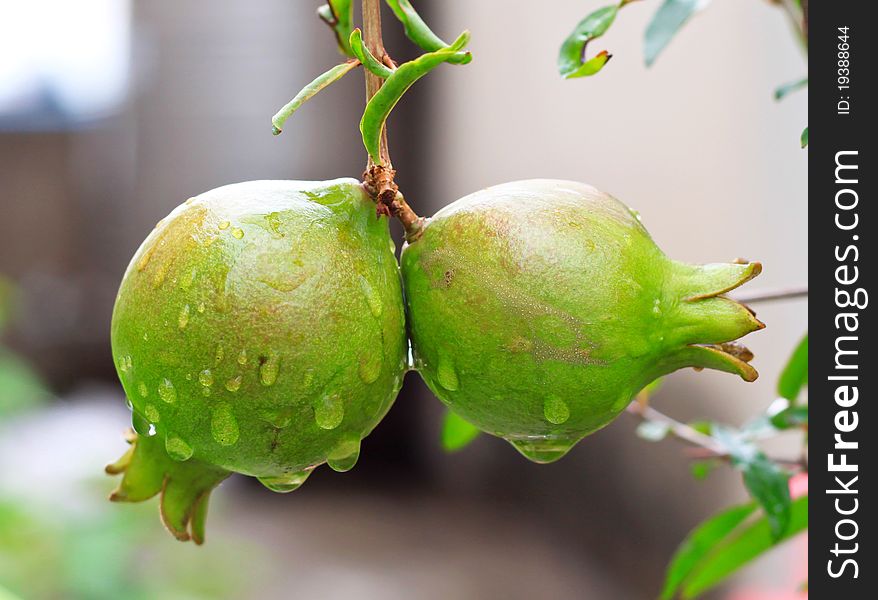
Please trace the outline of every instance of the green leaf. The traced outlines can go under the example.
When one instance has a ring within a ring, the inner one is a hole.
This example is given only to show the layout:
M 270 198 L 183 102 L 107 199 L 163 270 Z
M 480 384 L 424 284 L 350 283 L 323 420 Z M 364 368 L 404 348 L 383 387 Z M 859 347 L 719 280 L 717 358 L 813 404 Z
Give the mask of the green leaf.
M 601 51 L 593 58 L 588 60 L 584 59 L 586 48 L 589 42 L 602 36 L 613 23 L 621 5 L 612 5 L 603 7 L 591 13 L 582 20 L 564 41 L 561 47 L 558 58 L 558 69 L 561 75 L 566 79 L 582 77 L 593 75 L 600 71 L 612 56 L 605 50 Z
M 790 520 L 791 501 L 789 489 L 789 473 L 770 460 L 759 450 L 757 446 L 737 432 L 725 427 L 715 427 L 714 438 L 728 453 L 734 466 L 742 471 L 744 484 L 752 496 L 762 507 L 766 514 L 773 538 L 779 539 L 788 528 Z
M 660 441 L 666 437 L 670 430 L 670 426 L 666 423 L 663 423 L 659 421 L 643 421 L 637 428 L 636 432 L 639 437 L 648 441 L 656 442 Z
M 697 480 L 705 480 L 717 466 L 718 462 L 714 460 L 710 460 L 708 461 L 696 461 L 691 464 L 691 472 L 693 477 Z
M 778 394 L 794 404 L 802 388 L 807 384 L 808 378 L 808 337 L 806 334 L 794 350 L 782 372 L 778 382 Z
M 395 71 L 377 60 L 363 43 L 361 30 L 358 28 L 351 33 L 349 41 L 353 54 L 367 70 L 380 77 L 386 79 Z
M 781 85 L 774 91 L 774 99 L 778 101 L 782 100 L 786 96 L 807 86 L 808 84 L 808 77 L 804 77 L 804 78 Z
M 443 448 L 448 452 L 454 452 L 460 450 L 471 443 L 481 432 L 478 428 L 466 421 L 449 409 L 445 415 L 442 427 L 441 437 Z
M 801 147 L 804 148 L 808 146 L 808 127 L 805 127 L 801 135 L 800 139 Z
M 0 347 L 0 417 L 4 417 L 12 414 L 41 404 L 50 396 L 45 384 L 33 370 L 23 361 L 10 352 Z
M 339 52 L 345 56 L 353 58 L 354 55 L 348 41 L 353 28 L 353 4 L 352 0 L 329 0 L 328 4 L 320 6 L 317 10 L 318 15 L 333 31 L 337 41 Z
M 796 428 L 808 425 L 808 406 L 803 406 L 791 406 L 771 417 L 771 423 L 777 429 L 783 430 L 792 428 Z
M 306 102 L 328 86 L 337 81 L 353 69 L 360 65 L 359 61 L 351 60 L 336 66 L 317 77 L 304 88 L 288 103 L 276 113 L 272 119 L 273 129 L 273 135 L 279 135 L 282 131 L 284 125 L 288 118 Z
M 756 503 L 749 503 L 744 505 L 734 506 L 711 517 L 694 529 L 681 544 L 675 553 L 666 572 L 666 579 L 661 596 L 662 600 L 670 600 L 674 598 L 680 587 L 692 572 L 715 548 L 721 542 L 745 520 L 756 511 Z
M 710 0 L 665 0 L 659 8 L 647 28 L 645 35 L 645 59 L 647 66 L 651 66 L 658 56 L 694 13 L 706 6 Z
M 697 597 L 721 582 L 749 562 L 774 546 L 807 529 L 808 525 L 808 496 L 804 495 L 792 502 L 790 526 L 780 538 L 774 539 L 771 534 L 771 528 L 767 518 L 762 517 L 738 532 L 734 533 L 721 543 L 694 568 L 682 587 L 682 597 L 688 599 Z
M 447 48 L 450 46 L 436 35 L 426 24 L 408 0 L 386 0 L 387 4 L 397 18 L 403 25 L 406 36 L 423 50 L 433 52 Z M 453 64 L 467 64 L 473 59 L 470 52 L 461 52 L 446 61 Z
M 381 133 L 392 110 L 402 96 L 416 81 L 441 64 L 447 62 L 459 52 L 469 42 L 469 31 L 464 31 L 452 45 L 444 49 L 424 54 L 413 60 L 402 64 L 388 77 L 383 85 L 367 104 L 360 125 L 364 146 L 375 164 L 382 164 L 379 151 Z

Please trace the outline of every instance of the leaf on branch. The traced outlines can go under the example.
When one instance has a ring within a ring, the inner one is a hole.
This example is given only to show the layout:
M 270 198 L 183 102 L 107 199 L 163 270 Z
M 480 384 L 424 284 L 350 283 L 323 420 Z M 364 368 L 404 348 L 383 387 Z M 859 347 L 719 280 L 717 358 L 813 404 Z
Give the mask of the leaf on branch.
M 644 440 L 655 442 L 660 441 L 666 437 L 670 431 L 670 426 L 666 423 L 658 421 L 651 421 L 647 420 L 639 424 L 636 431 L 637 435 Z
M 727 451 L 734 466 L 742 471 L 743 481 L 751 495 L 762 507 L 769 523 L 772 539 L 779 540 L 789 527 L 791 515 L 791 499 L 789 489 L 789 472 L 774 463 L 750 441 L 736 431 L 723 427 L 716 427 L 713 438 Z
M 658 56 L 693 14 L 707 6 L 711 0 L 665 0 L 659 8 L 647 28 L 645 34 L 645 40 L 644 55 L 647 66 L 651 66 Z
M 780 101 L 789 94 L 804 88 L 808 86 L 808 77 L 801 78 L 802 79 L 787 83 L 778 87 L 774 93 L 774 98 L 776 101 Z
M 337 41 L 339 52 L 345 56 L 353 58 L 354 55 L 349 44 L 349 39 L 353 26 L 353 4 L 352 0 L 329 0 L 327 4 L 321 6 L 317 9 L 317 13 L 321 20 L 325 22 L 333 31 Z
M 808 379 L 808 359 L 809 355 L 808 338 L 807 333 L 794 350 L 782 372 L 778 382 L 778 392 L 781 397 L 785 398 L 794 404 L 803 387 L 807 385 Z
M 778 544 L 807 529 L 808 525 L 808 496 L 804 495 L 798 498 L 792 503 L 790 525 L 786 532 L 778 539 L 772 538 L 769 520 L 763 516 L 746 526 L 734 531 L 724 539 L 719 541 L 710 552 L 699 561 L 682 584 L 677 588 L 682 598 L 689 599 L 696 598 L 723 581 L 749 562 Z M 662 596 L 669 598 L 673 596 Z
M 408 0 L 385 0 L 396 17 L 404 26 L 405 35 L 414 43 L 422 49 L 428 52 L 433 52 L 448 48 L 449 44 L 445 42 L 435 34 L 423 20 Z M 472 61 L 472 55 L 468 52 L 461 52 L 447 60 L 450 64 L 466 64 Z
M 590 76 L 599 72 L 612 57 L 605 49 L 592 58 L 586 61 L 585 56 L 587 46 L 591 41 L 600 37 L 607 31 L 614 21 L 620 7 L 627 3 L 623 1 L 618 5 L 613 5 L 600 8 L 586 16 L 563 42 L 558 56 L 558 69 L 562 77 L 569 79 Z
M 336 66 L 317 77 L 304 88 L 288 103 L 276 113 L 272 119 L 273 131 L 273 135 L 279 135 L 282 131 L 285 123 L 289 117 L 305 103 L 322 90 L 340 79 L 349 72 L 361 64 L 356 60 L 351 60 Z
M 363 43 L 361 30 L 358 28 L 351 33 L 349 41 L 353 54 L 367 70 L 384 79 L 390 76 L 394 70 L 381 62 L 375 57 Z
M 460 450 L 470 444 L 481 432 L 478 428 L 463 419 L 451 410 L 447 410 L 442 426 L 441 439 L 444 450 L 448 452 L 454 452 Z
M 809 417 L 808 406 L 791 406 L 771 417 L 771 423 L 776 429 L 783 430 L 793 428 L 807 427 Z
M 381 133 L 392 110 L 404 94 L 416 81 L 441 64 L 447 62 L 458 53 L 469 42 L 469 32 L 465 31 L 451 45 L 444 49 L 424 54 L 413 60 L 402 64 L 388 77 L 383 85 L 368 103 L 360 123 L 360 128 L 364 145 L 372 161 L 378 165 L 382 164 L 379 153 Z
M 805 127 L 802 133 L 800 138 L 801 148 L 804 148 L 808 146 L 808 127 Z

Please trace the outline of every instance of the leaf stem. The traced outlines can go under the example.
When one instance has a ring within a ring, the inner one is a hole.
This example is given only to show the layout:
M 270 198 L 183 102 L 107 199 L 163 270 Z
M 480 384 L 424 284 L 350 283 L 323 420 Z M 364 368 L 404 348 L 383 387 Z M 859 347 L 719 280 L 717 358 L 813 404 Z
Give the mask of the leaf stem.
M 424 219 L 420 217 L 409 207 L 394 181 L 395 173 L 391 160 L 385 125 L 381 133 L 379 152 L 382 164 L 376 164 L 370 156 L 363 176 L 366 190 L 375 198 L 379 213 L 398 217 L 405 230 L 406 240 L 410 242 L 418 238 L 423 230 Z M 390 66 L 395 66 L 385 49 L 383 43 L 381 20 L 381 0 L 362 0 L 363 30 L 363 42 L 370 53 L 380 62 Z M 385 82 L 382 78 L 365 68 L 366 101 L 371 100 Z

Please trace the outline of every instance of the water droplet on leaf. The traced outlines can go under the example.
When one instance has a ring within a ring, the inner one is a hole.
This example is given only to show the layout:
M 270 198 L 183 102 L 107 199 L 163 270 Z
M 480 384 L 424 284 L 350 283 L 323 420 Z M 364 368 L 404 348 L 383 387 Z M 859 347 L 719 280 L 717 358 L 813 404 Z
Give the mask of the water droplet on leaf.
M 266 386 L 270 386 L 274 384 L 278 377 L 280 360 L 278 354 L 271 354 L 261 365 L 259 371 L 261 383 Z
M 175 403 L 177 399 L 177 394 L 172 382 L 165 377 L 158 386 L 158 394 L 162 401 L 169 404 Z
M 242 381 L 242 377 L 243 376 L 239 375 L 235 377 L 228 380 L 225 385 L 226 389 L 231 392 L 235 392 L 239 390 L 241 386 Z
M 160 413 L 154 405 L 150 404 L 146 404 L 144 408 L 144 413 L 147 419 L 152 423 L 156 423 L 160 421 Z
M 365 352 L 360 356 L 359 363 L 359 375 L 363 383 L 370 384 L 376 381 L 380 375 L 382 366 L 382 356 L 378 353 Z
M 211 429 L 214 440 L 221 445 L 226 446 L 234 445 L 238 441 L 239 435 L 239 431 L 238 424 L 233 412 L 230 404 L 226 402 L 222 402 L 215 407 L 212 414 L 211 423 Z
M 307 479 L 313 470 L 311 469 L 285 475 L 274 477 L 262 477 L 258 479 L 265 487 L 272 491 L 280 493 L 289 493 L 299 488 Z
M 544 415 L 547 421 L 554 424 L 562 424 L 568 420 L 570 416 L 569 406 L 560 398 L 556 396 L 550 396 L 545 400 L 543 409 Z
M 344 415 L 344 407 L 340 397 L 336 395 L 322 397 L 314 407 L 315 419 L 316 423 L 320 428 L 328 430 L 334 429 L 342 422 Z
M 198 378 L 201 385 L 207 387 L 211 386 L 214 382 L 214 378 L 212 373 L 210 369 L 203 369 L 199 374 Z
M 179 314 L 178 319 L 178 325 L 181 330 L 186 328 L 188 324 L 190 315 L 190 306 L 187 304 L 182 307 L 182 308 Z
M 348 471 L 354 467 L 358 459 L 360 452 L 360 440 L 356 437 L 346 439 L 341 442 L 332 450 L 327 458 L 327 464 L 334 470 L 338 472 L 344 472 Z
M 534 437 L 536 438 L 512 439 L 508 440 L 520 453 L 530 460 L 537 463 L 544 464 L 553 462 L 564 456 L 572 447 L 575 443 L 575 440 L 571 441 L 551 438 Z
M 456 391 L 459 386 L 459 381 L 453 361 L 448 356 L 441 356 L 437 368 L 437 378 L 440 385 L 448 391 Z
M 193 448 L 178 436 L 170 435 L 165 439 L 165 449 L 170 458 L 177 461 L 185 461 L 192 457 L 194 452 Z
M 232 231 L 232 235 L 237 239 L 242 239 L 244 235 L 244 231 L 242 229 L 238 228 L 233 228 Z

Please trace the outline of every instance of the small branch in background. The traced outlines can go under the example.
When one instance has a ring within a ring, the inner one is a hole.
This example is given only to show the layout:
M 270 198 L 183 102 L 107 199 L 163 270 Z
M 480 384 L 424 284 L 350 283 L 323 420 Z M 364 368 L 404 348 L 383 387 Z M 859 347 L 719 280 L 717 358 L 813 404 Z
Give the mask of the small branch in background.
M 725 448 L 711 437 L 700 432 L 688 425 L 676 420 L 653 408 L 643 401 L 636 399 L 627 406 L 627 412 L 634 415 L 644 421 L 656 422 L 666 426 L 669 434 L 679 440 L 693 446 L 685 451 L 690 457 L 702 460 L 711 459 L 730 461 L 731 457 Z M 807 470 L 807 465 L 800 460 L 794 460 L 770 457 L 769 460 L 782 465 L 792 470 Z
M 799 286 L 797 287 L 783 288 L 772 290 L 756 290 L 752 292 L 745 292 L 728 296 L 734 300 L 746 304 L 751 303 L 808 298 L 808 286 Z
M 807 46 L 808 20 L 807 9 L 808 5 L 807 0 L 802 0 L 801 5 L 795 0 L 770 0 L 770 2 L 782 8 L 787 15 L 803 42 Z

